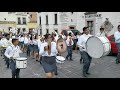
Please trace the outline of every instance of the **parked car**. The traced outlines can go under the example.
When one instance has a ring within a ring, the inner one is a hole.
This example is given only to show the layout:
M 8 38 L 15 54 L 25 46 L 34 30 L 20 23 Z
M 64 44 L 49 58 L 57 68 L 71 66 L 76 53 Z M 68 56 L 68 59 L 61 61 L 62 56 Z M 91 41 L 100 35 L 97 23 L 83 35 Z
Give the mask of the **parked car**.
M 66 37 L 67 37 L 70 32 L 71 32 L 72 36 L 74 36 L 77 31 L 79 35 L 80 34 L 81 34 L 79 30 L 69 29 L 65 29 L 67 30 L 62 30 L 61 34 L 62 33 L 64 33 Z
M 115 42 L 114 33 L 113 35 L 106 37 L 109 39 L 111 46 L 111 50 L 110 55 L 114 55 L 112 54 L 117 55 L 118 54 L 118 50 Z

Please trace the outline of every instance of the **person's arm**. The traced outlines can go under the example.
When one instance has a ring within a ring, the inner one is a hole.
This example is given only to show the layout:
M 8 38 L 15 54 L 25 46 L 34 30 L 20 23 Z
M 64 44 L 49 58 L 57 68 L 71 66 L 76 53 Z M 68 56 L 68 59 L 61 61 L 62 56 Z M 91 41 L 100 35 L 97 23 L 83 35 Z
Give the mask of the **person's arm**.
M 77 45 L 81 48 L 83 48 L 82 42 L 82 38 L 81 36 L 78 40 Z
M 40 50 L 39 54 L 42 55 L 45 53 L 47 45 L 41 44 L 40 49 Z
M 22 50 L 21 52 L 19 45 L 18 48 L 19 53 L 22 53 Z
M 120 36 L 119 35 L 115 33 L 114 36 L 116 41 L 120 40 Z
M 5 51 L 4 55 L 8 58 L 10 59 L 11 56 L 8 54 L 11 52 L 11 48 L 9 46 Z

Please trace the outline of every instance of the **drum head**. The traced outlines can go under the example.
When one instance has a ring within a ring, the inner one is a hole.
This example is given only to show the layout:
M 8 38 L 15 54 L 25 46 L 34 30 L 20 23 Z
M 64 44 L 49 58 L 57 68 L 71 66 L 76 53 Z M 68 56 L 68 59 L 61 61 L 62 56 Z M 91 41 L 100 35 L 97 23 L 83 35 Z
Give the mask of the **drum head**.
M 90 56 L 94 58 L 98 58 L 102 57 L 102 56 L 104 52 L 104 48 L 103 44 L 99 38 L 95 37 L 90 37 L 87 41 L 86 46 L 87 52 Z
M 21 60 L 19 61 L 26 60 L 28 59 L 24 57 L 18 57 L 20 58 L 16 58 L 16 60 Z
M 65 61 L 65 58 L 61 56 L 57 56 L 56 59 L 60 61 Z

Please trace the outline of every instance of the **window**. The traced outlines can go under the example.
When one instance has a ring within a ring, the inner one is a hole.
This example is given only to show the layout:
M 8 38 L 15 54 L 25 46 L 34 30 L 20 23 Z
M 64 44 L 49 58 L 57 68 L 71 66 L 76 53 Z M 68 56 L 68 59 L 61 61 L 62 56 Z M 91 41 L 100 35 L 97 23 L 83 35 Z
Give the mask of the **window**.
M 70 29 L 75 29 L 75 27 L 70 27 Z
M 39 17 L 40 23 L 41 26 L 41 16 Z
M 26 18 L 23 18 L 23 24 L 26 24 Z
M 21 20 L 19 16 L 18 20 L 18 24 L 21 24 Z
M 23 32 L 27 31 L 25 30 L 27 29 L 23 28 Z
M 46 15 L 46 25 L 48 25 L 48 15 Z
M 42 29 L 40 29 L 40 35 L 42 35 Z
M 58 33 L 58 30 L 57 29 L 54 31 Z
M 90 31 L 90 34 L 94 35 L 93 34 L 93 27 L 94 29 L 93 23 L 95 22 L 91 21 L 87 21 L 87 25 Z
M 20 28 L 18 28 L 17 33 L 18 35 L 20 32 Z
M 57 14 L 54 14 L 55 18 L 55 25 L 57 25 Z
M 49 33 L 49 29 L 46 29 L 46 33 L 48 34 Z
M 70 13 L 73 14 L 73 12 Z
M 12 29 L 10 26 L 8 29 L 10 32 L 10 29 Z

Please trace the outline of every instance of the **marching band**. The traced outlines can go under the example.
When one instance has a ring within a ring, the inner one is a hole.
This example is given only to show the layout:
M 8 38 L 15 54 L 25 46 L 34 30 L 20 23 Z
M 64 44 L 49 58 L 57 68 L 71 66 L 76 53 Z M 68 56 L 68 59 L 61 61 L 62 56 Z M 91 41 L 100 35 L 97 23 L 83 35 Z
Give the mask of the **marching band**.
M 61 55 L 62 53 L 67 51 L 68 53 L 65 59 L 68 60 L 69 58 L 72 62 L 73 61 L 72 54 L 73 49 L 73 45 L 75 42 L 75 46 L 78 47 L 81 55 L 81 61 L 80 59 L 81 63 L 83 59 L 83 77 L 87 77 L 87 75 L 90 75 L 89 70 L 92 58 L 88 53 L 86 49 L 86 44 L 89 38 L 93 36 L 90 34 L 88 27 L 84 27 L 83 29 L 83 33 L 82 35 L 78 35 L 78 33 L 73 37 L 71 33 L 69 33 L 69 36 L 65 36 L 64 33 L 60 34 L 60 35 L 56 32 L 55 32 L 51 34 L 46 34 L 43 36 L 35 34 L 31 34 L 15 35 L 13 33 L 12 37 L 11 34 L 6 35 L 6 36 L 1 35 L 0 40 L 0 48 L 3 48 L 0 50 L 4 52 L 4 54 L 3 55 L 6 62 L 7 68 L 12 70 L 12 78 L 19 78 L 20 68 L 19 69 L 16 65 L 16 59 L 21 56 L 18 54 L 23 53 L 27 53 L 27 56 L 32 58 L 33 59 L 34 59 L 42 65 L 44 70 L 46 74 L 46 78 L 53 78 L 55 74 L 56 76 L 57 74 L 57 72 L 56 57 L 60 55 L 64 61 L 64 57 L 61 56 Z M 119 50 L 118 55 L 116 61 L 116 63 L 120 63 L 120 24 L 118 27 L 118 30 L 114 35 L 117 45 L 117 46 Z M 104 37 L 107 35 L 104 31 L 104 28 L 100 28 L 100 33 L 97 34 L 96 37 Z M 22 58 L 21 61 L 23 61 Z M 25 64 L 27 63 L 22 63 Z

